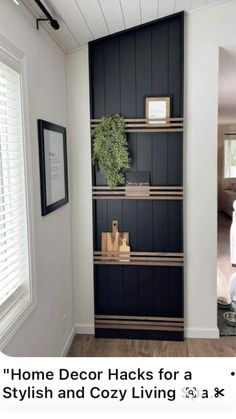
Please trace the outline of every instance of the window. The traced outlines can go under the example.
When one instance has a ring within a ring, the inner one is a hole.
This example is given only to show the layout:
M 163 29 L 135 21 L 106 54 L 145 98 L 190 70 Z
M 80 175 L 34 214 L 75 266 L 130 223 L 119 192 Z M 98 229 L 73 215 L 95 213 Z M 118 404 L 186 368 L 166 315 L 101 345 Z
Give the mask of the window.
M 224 141 L 224 176 L 225 178 L 230 177 L 236 177 L 236 134 L 225 134 Z
M 26 314 L 26 310 L 29 309 L 32 299 L 29 227 L 27 198 L 25 153 L 22 104 L 22 78 L 20 61 L 0 50 L 0 341 L 1 345 L 12 330 L 16 328 Z

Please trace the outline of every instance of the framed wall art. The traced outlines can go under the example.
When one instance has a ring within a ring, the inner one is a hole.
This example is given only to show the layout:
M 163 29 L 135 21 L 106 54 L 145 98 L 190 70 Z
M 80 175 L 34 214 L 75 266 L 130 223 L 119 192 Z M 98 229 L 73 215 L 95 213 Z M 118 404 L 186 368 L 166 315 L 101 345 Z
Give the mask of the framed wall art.
M 67 159 L 66 128 L 43 120 L 39 119 L 38 124 L 39 157 L 40 167 L 41 199 L 41 205 L 42 215 L 44 216 L 59 208 L 67 203 L 69 199 L 68 194 L 68 180 Z
M 170 118 L 170 97 L 146 97 L 145 100 L 145 117 L 148 123 L 153 124 L 162 124 L 166 123 L 168 118 Z

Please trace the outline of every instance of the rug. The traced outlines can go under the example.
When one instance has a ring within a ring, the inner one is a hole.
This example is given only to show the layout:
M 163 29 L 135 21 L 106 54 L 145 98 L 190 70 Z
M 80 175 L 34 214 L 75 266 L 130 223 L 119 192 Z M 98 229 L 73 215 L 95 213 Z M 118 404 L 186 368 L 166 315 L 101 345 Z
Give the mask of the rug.
M 232 302 L 231 307 L 230 309 L 223 309 L 218 307 L 218 316 L 217 320 L 219 332 L 220 336 L 236 336 L 236 327 L 230 326 L 224 321 L 223 314 L 228 311 L 235 311 L 236 313 L 236 302 Z

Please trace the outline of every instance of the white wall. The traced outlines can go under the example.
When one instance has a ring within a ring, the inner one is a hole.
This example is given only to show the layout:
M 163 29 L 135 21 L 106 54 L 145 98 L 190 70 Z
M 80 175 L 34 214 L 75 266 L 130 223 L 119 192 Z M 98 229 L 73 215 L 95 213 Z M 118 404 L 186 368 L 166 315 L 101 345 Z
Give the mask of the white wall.
M 88 48 L 82 48 L 76 53 L 69 55 L 67 61 L 67 78 L 68 100 L 68 117 L 69 133 L 71 141 L 70 153 L 71 175 L 71 187 L 72 221 L 73 225 L 72 234 L 73 264 L 74 302 L 74 308 L 76 331 L 80 333 L 94 333 L 94 307 L 93 284 L 93 258 L 92 225 L 91 165 L 90 136 L 89 84 L 88 55 Z
M 236 1 L 224 4 L 188 14 L 185 20 L 185 125 L 184 167 L 185 206 L 184 211 L 186 265 L 185 270 L 185 303 L 186 337 L 218 337 L 216 314 L 216 288 L 217 240 L 217 136 L 218 114 L 218 59 L 220 46 L 236 45 Z M 87 325 L 85 330 L 93 332 L 93 302 L 92 298 L 93 280 L 92 273 L 91 190 L 89 120 L 89 106 L 87 49 L 85 48 L 68 56 L 67 64 L 68 74 L 68 98 L 71 132 L 72 166 L 73 216 L 74 269 L 73 273 L 74 283 L 75 320 L 77 324 Z
M 37 125 L 37 119 L 41 118 L 67 127 L 67 121 L 65 59 L 64 54 L 41 27 L 38 32 L 35 28 L 35 19 L 21 6 L 23 12 L 10 0 L 1 0 L 0 5 L 1 33 L 26 55 L 27 63 L 29 98 L 29 110 L 30 136 L 27 140 L 31 142 L 33 175 L 34 199 L 35 236 L 37 285 L 37 307 L 3 350 L 7 355 L 32 356 L 56 356 L 62 353 L 73 327 L 71 258 L 71 214 L 70 205 L 65 206 L 45 217 L 41 217 L 39 167 Z
M 185 189 L 185 248 L 186 252 L 185 287 L 185 314 L 187 322 L 187 331 L 189 336 L 217 336 L 216 323 L 216 279 L 217 243 L 217 145 L 218 111 L 218 80 L 219 46 L 236 45 L 236 29 L 234 17 L 236 13 L 236 1 L 226 3 L 187 15 L 186 20 L 185 53 L 185 117 L 186 121 L 185 140 L 185 165 L 184 169 Z

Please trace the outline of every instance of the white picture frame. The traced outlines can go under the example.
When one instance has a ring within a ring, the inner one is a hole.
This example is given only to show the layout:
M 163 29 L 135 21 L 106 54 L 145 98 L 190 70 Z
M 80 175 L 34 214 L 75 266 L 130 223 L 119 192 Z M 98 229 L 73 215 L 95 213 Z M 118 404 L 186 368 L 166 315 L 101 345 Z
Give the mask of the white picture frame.
M 146 100 L 145 107 L 146 112 L 145 117 L 146 119 L 148 124 L 165 124 L 167 123 L 169 118 L 170 118 L 170 97 L 146 97 L 145 102 Z

